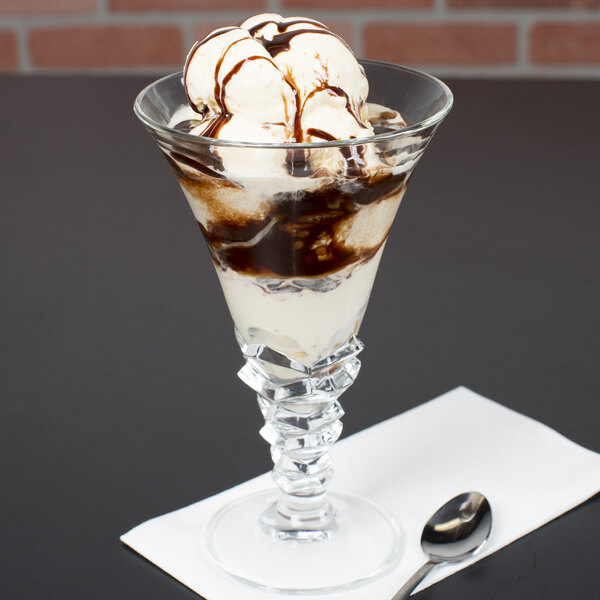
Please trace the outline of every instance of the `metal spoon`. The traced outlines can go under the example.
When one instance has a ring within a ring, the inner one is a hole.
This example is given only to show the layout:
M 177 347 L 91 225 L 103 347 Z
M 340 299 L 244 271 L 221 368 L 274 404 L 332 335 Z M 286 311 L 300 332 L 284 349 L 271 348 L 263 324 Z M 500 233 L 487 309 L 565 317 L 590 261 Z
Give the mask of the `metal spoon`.
M 407 600 L 411 593 L 435 565 L 447 562 L 457 562 L 465 559 L 474 554 L 484 543 L 488 539 L 492 524 L 491 508 L 486 498 L 478 492 L 467 492 L 455 497 L 442 506 L 428 521 L 423 530 L 421 540 L 421 546 L 429 560 L 417 571 L 413 575 L 391 600 Z

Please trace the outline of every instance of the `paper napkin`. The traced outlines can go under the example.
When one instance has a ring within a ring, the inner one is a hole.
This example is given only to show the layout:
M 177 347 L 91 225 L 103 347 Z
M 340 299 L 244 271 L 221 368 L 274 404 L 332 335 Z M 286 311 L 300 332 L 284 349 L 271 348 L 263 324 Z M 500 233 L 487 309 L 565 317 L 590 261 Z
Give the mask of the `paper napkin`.
M 489 499 L 493 512 L 493 526 L 490 538 L 483 550 L 471 559 L 456 565 L 440 566 L 433 570 L 418 589 L 423 589 L 507 545 L 578 505 L 600 491 L 600 455 L 577 445 L 546 426 L 483 397 L 461 386 L 420 406 L 340 441 L 332 450 L 337 472 L 331 489 L 359 494 L 383 506 L 399 521 L 403 536 L 402 553 L 397 566 L 383 577 L 350 590 L 321 596 L 333 600 L 388 600 L 426 560 L 420 548 L 421 529 L 430 515 L 448 499 L 464 491 L 479 490 Z M 210 519 L 219 508 L 240 496 L 273 487 L 269 474 L 265 474 L 215 496 L 143 523 L 121 537 L 121 541 L 181 582 L 208 600 L 280 600 L 290 596 L 253 588 L 238 582 L 215 567 L 205 548 L 205 530 Z M 385 465 L 376 470 L 372 465 Z

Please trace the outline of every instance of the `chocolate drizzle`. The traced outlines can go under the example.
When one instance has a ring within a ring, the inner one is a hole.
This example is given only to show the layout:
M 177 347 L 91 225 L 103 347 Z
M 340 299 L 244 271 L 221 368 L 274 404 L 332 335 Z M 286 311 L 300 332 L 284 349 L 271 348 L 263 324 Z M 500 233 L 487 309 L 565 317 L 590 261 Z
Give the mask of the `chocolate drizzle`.
M 202 121 L 198 119 L 189 119 L 180 122 L 173 126 L 176 131 L 180 131 L 184 133 L 190 133 L 194 129 L 202 124 Z
M 315 128 L 310 128 L 307 130 L 307 134 L 314 137 L 317 137 L 326 141 L 333 141 L 337 138 L 331 134 L 322 130 Z
M 312 175 L 312 171 L 308 162 L 305 150 L 300 148 L 292 148 L 287 151 L 285 164 L 287 172 L 293 176 L 303 177 Z M 293 125 L 293 142 L 303 142 L 303 132 L 301 124 L 302 106 L 299 92 L 296 85 L 287 78 L 288 82 L 291 86 L 293 91 L 296 104 Z
M 323 89 L 337 96 L 345 98 L 346 103 L 345 107 L 347 111 L 352 115 L 361 128 L 365 129 L 367 128 L 360 118 L 355 112 L 349 97 L 347 93 L 341 88 L 337 86 L 333 86 L 326 84 L 323 87 Z
M 294 19 L 288 19 L 284 21 L 277 21 L 272 19 L 268 19 L 258 23 L 246 29 L 254 38 L 255 34 L 268 24 L 274 24 L 277 28 L 279 33 L 285 32 L 291 26 L 297 24 L 310 24 L 315 25 L 324 29 L 328 29 L 322 22 L 307 18 L 298 18 Z
M 226 87 L 229 82 L 240 70 L 246 63 L 257 60 L 264 60 L 272 62 L 269 58 L 257 55 L 247 57 L 237 62 L 219 83 L 219 73 L 224 59 L 229 48 L 240 40 L 235 40 L 227 49 L 220 58 L 215 69 L 215 79 L 214 94 L 215 100 L 219 108 L 219 113 L 212 123 L 203 132 L 203 136 L 217 138 L 220 130 L 232 117 L 227 107 L 226 100 Z
M 346 174 L 351 177 L 359 177 L 362 175 L 365 164 L 364 155 L 365 157 L 365 146 L 357 144 L 337 147 L 345 158 L 346 162 Z M 310 128 L 306 131 L 308 135 L 322 139 L 326 141 L 334 141 L 337 139 L 331 134 L 322 130 L 314 128 Z
M 271 40 L 264 38 L 258 38 L 265 48 L 273 58 L 282 52 L 290 49 L 290 43 L 293 38 L 299 35 L 308 33 L 313 34 L 322 34 L 337 37 L 334 33 L 327 29 L 297 29 L 277 34 Z
M 221 159 L 214 150 L 214 146 L 202 147 L 202 154 L 197 156 L 192 157 L 186 154 L 179 152 L 164 152 L 167 159 L 179 176 L 186 178 L 189 176 L 181 168 L 178 162 L 186 165 L 199 172 L 214 178 L 221 179 L 225 178 L 223 171 L 223 164 Z
M 225 96 L 225 88 L 233 76 L 238 73 L 241 68 L 245 63 L 257 60 L 265 60 L 273 64 L 269 58 L 263 56 L 255 55 L 241 60 L 230 70 L 224 78 L 220 86 L 219 93 L 219 97 L 217 101 L 220 107 L 224 107 L 227 111 Z M 215 91 L 216 93 L 216 86 Z
M 193 110 L 197 112 L 202 112 L 191 99 L 188 92 L 186 83 L 189 67 L 194 56 L 199 48 L 210 40 L 237 28 L 232 26 L 219 29 L 214 31 L 201 40 L 197 41 L 189 52 L 184 66 L 183 75 L 184 87 L 188 101 Z
M 305 34 L 321 34 L 333 36 L 340 41 L 349 49 L 345 41 L 320 22 L 304 18 L 281 21 L 270 19 L 256 24 L 247 30 L 250 34 L 261 42 L 273 59 L 282 52 L 290 49 L 291 40 L 298 35 Z M 346 109 L 355 119 L 361 127 L 367 128 L 353 109 L 352 104 L 346 92 L 338 86 L 332 86 L 324 82 L 321 86 L 312 91 L 305 99 L 301 101 L 299 90 L 295 82 L 288 74 L 285 78 L 294 91 L 296 102 L 296 112 L 294 120 L 294 137 L 292 141 L 297 142 L 303 142 L 303 134 L 301 124 L 301 119 L 306 101 L 316 93 L 327 90 L 335 95 L 344 97 L 346 101 Z M 278 33 L 270 39 L 254 35 L 268 24 L 276 25 Z M 316 25 L 319 29 L 303 28 L 289 31 L 290 27 L 297 24 L 307 24 Z
M 366 165 L 364 158 L 365 154 L 365 146 L 363 145 L 354 144 L 345 146 L 339 148 L 346 161 L 346 172 L 349 177 L 358 177 L 363 174 L 363 170 Z
M 350 50 L 348 44 L 339 36 L 327 28 L 323 23 L 307 18 L 298 18 L 279 21 L 269 19 L 256 24 L 247 29 L 252 37 L 264 27 L 269 24 L 275 24 L 279 33 L 269 40 L 259 36 L 257 39 L 263 44 L 272 57 L 274 57 L 281 52 L 290 49 L 290 41 L 297 35 L 301 33 L 305 33 L 328 34 L 336 38 L 340 41 Z M 307 28 L 288 31 L 289 27 L 298 24 L 308 24 L 317 26 L 320 29 L 311 29 Z

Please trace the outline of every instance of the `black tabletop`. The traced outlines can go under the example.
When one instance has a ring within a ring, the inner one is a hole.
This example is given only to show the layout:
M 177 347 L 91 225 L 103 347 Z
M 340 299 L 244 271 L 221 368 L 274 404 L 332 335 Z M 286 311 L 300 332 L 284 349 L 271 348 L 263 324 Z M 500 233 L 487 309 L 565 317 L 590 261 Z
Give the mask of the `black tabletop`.
M 256 432 L 262 423 L 252 394 L 234 375 L 242 363 L 218 283 L 199 231 L 166 163 L 131 111 L 132 99 L 150 77 L 0 77 L 0 434 L 1 488 L 0 597 L 14 599 L 195 598 L 193 593 L 120 544 L 119 535 L 144 520 L 202 499 L 271 468 L 268 447 Z M 600 82 L 450 81 L 456 104 L 417 168 L 391 234 L 360 337 L 366 342 L 361 375 L 344 397 L 346 435 L 397 414 L 461 384 L 548 425 L 586 447 L 600 452 L 599 306 L 600 206 L 599 196 Z M 596 598 L 600 588 L 599 497 L 420 595 L 422 600 Z

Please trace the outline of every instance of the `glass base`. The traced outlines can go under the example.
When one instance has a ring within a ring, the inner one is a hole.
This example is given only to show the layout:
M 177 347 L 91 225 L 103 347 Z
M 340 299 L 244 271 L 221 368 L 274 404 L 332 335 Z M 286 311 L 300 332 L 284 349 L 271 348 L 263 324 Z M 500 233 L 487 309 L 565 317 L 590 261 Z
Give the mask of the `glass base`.
M 382 509 L 365 499 L 353 495 L 330 493 L 328 496 L 336 512 L 336 526 L 325 536 L 313 536 L 308 531 L 305 539 L 285 539 L 272 534 L 269 522 L 276 514 L 278 491 L 266 491 L 242 498 L 225 506 L 216 513 L 208 527 L 208 550 L 215 562 L 228 574 L 245 583 L 268 590 L 292 593 L 311 593 L 337 591 L 380 576 L 394 566 L 400 554 L 400 530 L 394 519 Z

